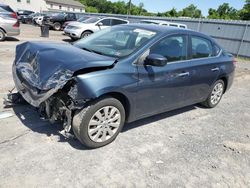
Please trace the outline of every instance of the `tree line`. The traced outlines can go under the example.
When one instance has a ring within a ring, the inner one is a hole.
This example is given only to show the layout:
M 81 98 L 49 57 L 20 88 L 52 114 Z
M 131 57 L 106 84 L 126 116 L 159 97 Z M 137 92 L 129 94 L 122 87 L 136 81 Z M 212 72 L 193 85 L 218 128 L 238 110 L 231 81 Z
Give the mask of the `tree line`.
M 179 11 L 173 7 L 170 11 L 154 13 L 149 12 L 144 8 L 144 4 L 141 2 L 138 6 L 132 3 L 131 4 L 130 14 L 133 15 L 154 16 L 165 17 L 179 17 L 202 18 L 206 18 L 202 15 L 202 11 L 196 6 L 192 4 L 186 7 Z M 213 19 L 217 19 L 246 20 L 250 20 L 250 0 L 245 0 L 245 6 L 240 10 L 235 9 L 235 8 L 230 6 L 229 3 L 224 3 L 216 9 L 211 8 L 208 10 L 208 14 L 207 18 Z M 106 0 L 78 0 L 86 6 L 86 12 L 97 13 L 101 13 L 122 14 L 127 14 L 128 12 L 129 4 L 123 1 L 113 2 Z

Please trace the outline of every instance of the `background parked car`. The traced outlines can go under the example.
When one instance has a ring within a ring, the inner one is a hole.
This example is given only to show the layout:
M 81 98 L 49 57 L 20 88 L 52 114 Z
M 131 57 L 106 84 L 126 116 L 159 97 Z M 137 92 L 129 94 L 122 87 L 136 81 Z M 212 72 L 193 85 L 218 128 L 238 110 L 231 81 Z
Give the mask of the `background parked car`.
M 46 16 L 46 14 L 40 13 L 36 12 L 38 13 L 33 13 L 25 17 L 23 17 L 23 19 L 22 23 L 29 24 L 36 24 L 36 19 L 40 16 Z
M 18 20 L 22 22 L 23 23 L 27 23 L 25 21 L 26 19 L 29 15 L 35 13 L 33 11 L 25 10 L 19 10 L 17 11 L 18 19 Z
M 71 13 L 61 12 L 63 13 L 58 13 L 51 15 L 53 16 L 44 17 L 44 20 L 48 26 L 49 25 L 52 28 L 57 31 L 61 30 L 64 23 L 68 21 L 76 21 L 77 19 L 76 15 L 75 13 Z
M 78 20 L 74 21 L 68 21 L 63 24 L 62 29 L 66 28 L 67 25 L 73 23 L 78 22 L 82 22 L 80 23 L 86 22 L 84 21 L 92 17 L 88 16 L 82 16 L 84 17 L 80 17 Z
M 164 21 L 162 20 L 141 20 L 140 23 L 154 24 L 158 25 L 169 26 L 183 28 L 187 28 L 187 25 L 178 23 Z
M 8 36 L 15 36 L 20 34 L 20 32 L 19 25 L 20 25 L 18 20 L 17 15 L 9 6 L 4 4 L 0 4 L 0 41 L 4 41 L 7 35 Z
M 93 17 L 84 21 L 83 23 L 77 22 L 70 24 L 64 29 L 64 33 L 70 37 L 74 40 L 86 37 L 90 35 L 95 32 L 108 27 L 121 24 L 128 24 L 129 22 L 130 21 L 121 19 L 117 18 L 109 17 L 103 18 Z

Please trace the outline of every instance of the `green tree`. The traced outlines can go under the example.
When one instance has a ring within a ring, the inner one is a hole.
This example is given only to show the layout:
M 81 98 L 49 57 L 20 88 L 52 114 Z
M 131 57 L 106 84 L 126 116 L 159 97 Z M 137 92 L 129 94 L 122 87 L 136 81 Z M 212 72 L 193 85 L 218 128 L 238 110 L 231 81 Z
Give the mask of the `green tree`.
M 216 11 L 216 9 L 209 9 L 208 13 L 208 15 L 209 13 L 208 18 L 215 19 L 233 19 L 235 20 L 240 18 L 239 15 L 239 11 L 232 7 L 227 3 L 224 3 L 218 7 Z
M 94 13 L 98 13 L 98 11 L 95 7 L 89 6 L 86 7 L 86 12 Z
M 192 4 L 190 5 L 182 10 L 182 11 L 179 12 L 179 16 L 187 17 L 198 18 L 202 17 L 202 15 L 201 10 L 196 7 L 196 6 Z
M 246 0 L 246 2 L 242 10 L 241 9 L 239 14 L 241 19 L 244 20 L 250 20 L 250 0 Z

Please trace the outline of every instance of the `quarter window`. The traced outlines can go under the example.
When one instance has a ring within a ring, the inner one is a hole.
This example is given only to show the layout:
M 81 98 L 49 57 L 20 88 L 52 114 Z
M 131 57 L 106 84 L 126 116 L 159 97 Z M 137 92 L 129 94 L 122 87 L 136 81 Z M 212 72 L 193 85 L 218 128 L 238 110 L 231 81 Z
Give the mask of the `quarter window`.
M 193 37 L 191 37 L 192 47 L 192 58 L 194 59 L 198 58 L 202 58 L 209 57 L 213 55 L 212 45 L 210 41 L 204 38 L 191 36 Z
M 157 44 L 150 48 L 150 54 L 158 54 L 163 56 L 167 58 L 168 62 L 178 61 L 187 59 L 187 37 L 184 35 L 180 35 L 182 36 L 176 36 L 168 37 L 164 39 Z

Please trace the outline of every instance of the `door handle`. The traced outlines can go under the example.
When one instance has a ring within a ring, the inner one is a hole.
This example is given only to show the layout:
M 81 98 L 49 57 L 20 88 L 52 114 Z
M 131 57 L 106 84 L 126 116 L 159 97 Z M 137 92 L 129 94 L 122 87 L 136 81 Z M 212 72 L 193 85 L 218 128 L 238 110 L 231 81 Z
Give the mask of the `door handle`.
M 219 71 L 219 68 L 217 67 L 213 68 L 210 70 L 213 72 Z
M 191 74 L 188 72 L 185 72 L 177 74 L 178 77 L 182 77 L 189 76 Z

